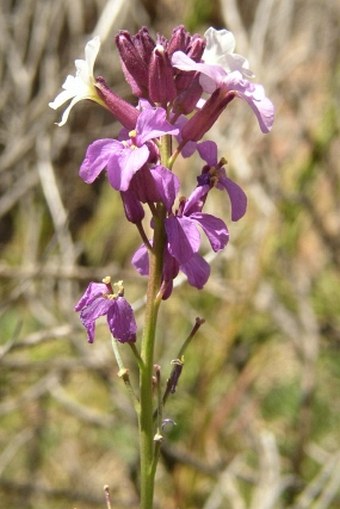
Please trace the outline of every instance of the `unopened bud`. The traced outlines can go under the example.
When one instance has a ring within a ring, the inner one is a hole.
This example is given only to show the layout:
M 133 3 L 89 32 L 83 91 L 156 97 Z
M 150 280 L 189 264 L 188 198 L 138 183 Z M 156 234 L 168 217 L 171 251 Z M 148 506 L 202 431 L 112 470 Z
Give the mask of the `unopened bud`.
M 120 97 L 108 87 L 103 77 L 97 77 L 96 80 L 95 86 L 100 96 L 103 100 L 106 106 L 111 112 L 121 123 L 125 127 L 130 130 L 135 128 L 138 116 L 139 116 L 139 111 L 129 103 Z
M 181 132 L 182 139 L 185 144 L 188 141 L 199 141 L 203 136 L 213 125 L 228 104 L 235 96 L 234 92 L 226 92 L 223 90 L 218 88 L 213 93 L 201 109 L 196 112 L 187 122 L 184 126 Z
M 164 108 L 175 99 L 177 93 L 174 81 L 174 71 L 169 57 L 163 46 L 157 45 L 154 50 L 150 61 L 149 78 L 149 97 L 153 103 L 163 106 Z

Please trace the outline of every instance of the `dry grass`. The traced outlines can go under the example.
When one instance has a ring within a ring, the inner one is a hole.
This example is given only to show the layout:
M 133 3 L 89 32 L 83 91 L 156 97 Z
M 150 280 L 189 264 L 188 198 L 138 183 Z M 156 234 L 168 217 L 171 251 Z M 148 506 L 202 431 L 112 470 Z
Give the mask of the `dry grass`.
M 278 109 L 275 127 L 269 137 L 261 135 L 253 118 L 241 102 L 233 104 L 211 133 L 229 162 L 230 170 L 249 195 L 249 213 L 241 223 L 230 224 L 231 242 L 225 253 L 213 259 L 213 275 L 203 293 L 180 284 L 171 300 L 163 306 L 157 354 L 165 380 L 172 360 L 197 315 L 208 320 L 188 353 L 180 388 L 166 410 L 178 425 L 169 430 L 157 483 L 157 509 L 336 509 L 340 503 L 339 363 L 340 319 L 339 263 L 340 259 L 339 170 L 339 5 L 312 0 L 220 0 L 204 11 L 202 2 L 79 0 L 2 0 L 0 19 L 0 230 L 1 256 L 0 421 L 0 505 L 12 509 L 104 508 L 103 484 L 111 485 L 114 508 L 137 507 L 135 485 L 136 464 L 135 423 L 124 389 L 119 382 L 104 327 L 94 346 L 89 346 L 72 308 L 86 282 L 110 274 L 114 278 L 124 278 L 128 296 L 142 312 L 144 287 L 130 267 L 131 251 L 139 242 L 132 226 L 126 227 L 118 199 L 100 183 L 86 187 L 77 175 L 88 142 L 98 137 L 114 136 L 118 129 L 109 116 L 91 104 L 80 105 L 72 112 L 69 124 L 61 129 L 53 125 L 58 115 L 47 107 L 92 33 L 100 34 L 104 42 L 97 69 L 120 93 L 128 97 L 111 39 L 119 27 L 134 30 L 146 23 L 169 34 L 172 26 L 185 21 L 199 31 L 211 23 L 234 30 L 240 54 L 245 54 Z M 188 187 L 193 184 L 192 164 L 179 167 Z M 211 207 L 228 217 L 228 206 L 219 198 Z

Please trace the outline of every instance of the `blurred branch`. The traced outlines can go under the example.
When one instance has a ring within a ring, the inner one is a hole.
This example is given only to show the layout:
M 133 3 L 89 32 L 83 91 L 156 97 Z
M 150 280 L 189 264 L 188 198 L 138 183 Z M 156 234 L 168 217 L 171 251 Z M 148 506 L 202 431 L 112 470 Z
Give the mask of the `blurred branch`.
M 19 495 L 27 497 L 29 495 L 33 493 L 43 495 L 52 499 L 64 499 L 74 502 L 82 502 L 97 507 L 103 503 L 103 498 L 99 495 L 97 496 L 93 494 L 93 490 L 86 492 L 83 488 L 81 489 L 73 487 L 69 489 L 60 489 L 48 487 L 40 483 L 23 482 L 7 479 L 0 479 L 0 485 L 4 492 L 12 493 L 14 495 Z M 119 503 L 120 507 L 128 507 L 125 503 Z
M 257 438 L 259 468 L 258 478 L 253 491 L 250 509 L 275 509 L 277 505 L 280 496 L 285 487 L 286 482 L 284 480 L 281 476 L 280 461 L 280 456 L 274 435 L 267 431 L 260 431 Z
M 0 262 L 0 277 L 8 279 L 19 279 L 17 280 L 39 278 L 43 279 L 47 278 L 64 279 L 68 279 L 81 281 L 96 280 L 100 280 L 107 275 L 111 275 L 113 277 L 123 277 L 126 279 L 131 274 L 130 270 L 125 271 L 117 266 L 116 262 L 104 267 L 88 267 L 64 264 L 62 265 L 49 261 L 42 265 L 24 266 L 14 267 L 3 262 Z
M 340 453 L 338 452 L 330 456 L 323 466 L 323 467 L 297 498 L 295 502 L 289 509 L 326 509 L 339 491 L 340 481 Z
M 80 420 L 85 422 L 88 424 L 97 426 L 105 428 L 110 428 L 114 425 L 116 421 L 113 415 L 105 414 L 100 414 L 99 412 L 92 409 L 87 406 L 81 404 L 70 397 L 68 393 L 64 390 L 60 384 L 55 384 L 49 391 L 53 398 L 60 404 L 69 412 L 74 416 Z
M 36 383 L 30 387 L 20 395 L 10 400 L 0 403 L 0 416 L 5 415 L 16 410 L 20 409 L 22 405 L 30 401 L 37 399 L 46 393 L 58 383 L 58 377 L 56 373 L 52 372 L 42 378 Z
M 33 188 L 38 184 L 39 180 L 38 176 L 36 172 L 32 170 L 33 171 L 28 171 L 21 175 L 17 181 L 9 187 L 0 199 L 0 218 L 4 215 L 10 210 Z
M 21 447 L 27 443 L 33 436 L 33 430 L 29 428 L 25 428 L 11 438 L 10 438 L 9 442 L 2 451 L 0 455 L 0 483 L 4 471 L 13 458 L 16 456 Z
M 59 326 L 46 330 L 40 331 L 30 334 L 20 341 L 18 341 L 14 338 L 11 340 L 9 345 L 6 344 L 0 348 L 0 359 L 10 350 L 21 349 L 29 347 L 33 347 L 40 344 L 67 336 L 69 336 L 76 329 L 70 325 L 66 324 Z

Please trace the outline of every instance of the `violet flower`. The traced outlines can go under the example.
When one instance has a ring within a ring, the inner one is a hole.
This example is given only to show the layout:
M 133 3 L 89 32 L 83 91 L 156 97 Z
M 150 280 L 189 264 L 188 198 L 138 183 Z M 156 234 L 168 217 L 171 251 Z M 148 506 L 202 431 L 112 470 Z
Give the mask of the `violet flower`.
M 232 221 L 237 221 L 243 217 L 247 208 L 247 197 L 242 188 L 227 176 L 224 166 L 226 163 L 225 158 L 218 161 L 217 154 L 218 151 L 216 143 L 211 141 L 207 141 L 197 144 L 197 149 L 202 159 L 206 161 L 207 165 L 203 167 L 201 175 L 197 179 L 199 187 L 200 186 L 208 185 L 210 188 L 215 187 L 220 190 L 224 190 L 228 195 L 231 206 L 231 217 Z
M 170 134 L 174 135 L 178 134 L 178 129 L 169 123 L 166 119 L 166 111 L 162 108 L 150 108 L 141 112 L 138 117 L 135 130 L 130 131 L 128 139 L 121 141 L 110 139 L 99 139 L 90 144 L 87 150 L 85 158 L 80 168 L 80 177 L 87 183 L 92 183 L 106 167 L 110 185 L 115 189 L 121 191 L 126 191 L 129 187 L 131 180 L 135 173 L 143 167 L 150 159 L 154 159 L 156 148 L 150 141 L 166 134 Z
M 165 221 L 165 228 L 168 240 L 168 248 L 171 255 L 181 264 L 187 262 L 199 249 L 201 241 L 200 235 L 198 227 L 202 229 L 206 235 L 211 245 L 212 249 L 216 252 L 224 248 L 229 240 L 229 234 L 226 226 L 222 220 L 210 214 L 204 213 L 202 211 L 206 196 L 209 191 L 209 186 L 198 186 L 193 192 L 188 199 L 182 199 L 179 208 L 176 213 L 169 216 Z
M 124 297 L 124 289 L 122 285 L 122 280 L 114 284 L 116 293 L 112 287 L 110 277 L 103 278 L 102 283 L 90 282 L 87 288 L 75 307 L 75 311 L 80 312 L 80 319 L 87 331 L 88 339 L 89 343 L 93 343 L 95 334 L 95 323 L 98 318 L 106 315 L 109 328 L 114 338 L 121 342 L 135 342 L 137 327 L 133 311 L 130 305 Z
M 180 186 L 179 179 L 175 174 L 165 167 L 161 165 L 157 165 L 150 168 L 145 164 L 132 178 L 128 190 L 120 193 L 121 195 L 126 216 L 129 221 L 136 224 L 140 222 L 144 216 L 144 210 L 140 203 L 146 203 L 150 204 L 162 202 L 168 212 L 171 210 Z
M 209 189 L 209 185 L 197 186 L 188 199 L 182 199 L 179 208 L 175 214 L 170 214 L 165 220 L 165 228 L 167 236 L 167 242 L 164 255 L 163 280 L 163 287 L 164 293 L 163 298 L 167 298 L 172 292 L 172 281 L 177 275 L 180 269 L 186 275 L 190 284 L 199 289 L 203 288 L 210 275 L 210 266 L 198 252 L 201 242 L 199 227 L 203 230 L 215 252 L 224 248 L 229 240 L 229 234 L 226 226 L 222 220 L 212 215 L 201 212 Z M 148 275 L 149 271 L 147 248 L 143 245 L 137 250 L 132 259 L 132 263 L 141 275 Z
M 188 261 L 180 264 L 170 253 L 167 245 L 164 252 L 162 282 L 161 289 L 162 295 L 162 299 L 165 300 L 170 297 L 173 287 L 173 279 L 178 275 L 179 271 L 183 272 L 186 276 L 190 285 L 198 289 L 202 289 L 208 280 L 210 275 L 210 264 L 198 253 L 194 253 Z M 132 258 L 132 264 L 140 275 L 145 276 L 149 276 L 149 258 L 146 246 L 143 244 L 137 249 Z

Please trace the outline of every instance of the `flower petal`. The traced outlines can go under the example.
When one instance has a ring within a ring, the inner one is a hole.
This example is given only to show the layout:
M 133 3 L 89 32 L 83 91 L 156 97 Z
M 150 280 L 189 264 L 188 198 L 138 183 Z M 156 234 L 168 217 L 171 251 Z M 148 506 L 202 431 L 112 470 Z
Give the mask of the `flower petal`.
M 201 158 L 210 166 L 214 166 L 218 163 L 217 158 L 218 151 L 217 144 L 211 140 L 207 140 L 197 144 L 197 149 Z
M 163 166 L 159 165 L 151 169 L 151 173 L 156 183 L 158 192 L 159 192 L 162 202 L 165 206 L 168 212 L 170 211 L 172 207 L 180 187 L 179 179 L 175 174 L 168 169 Z
M 112 305 L 112 301 L 109 299 L 102 296 L 95 299 L 88 305 L 83 308 L 80 313 L 80 319 L 82 323 L 87 330 L 88 340 L 91 344 L 94 340 L 95 324 L 96 319 L 107 314 L 109 310 Z
M 207 195 L 210 189 L 209 185 L 198 185 L 194 190 L 188 198 L 185 203 L 183 210 L 183 215 L 192 217 L 190 216 L 195 212 L 201 212 L 203 208 Z
M 53 101 L 48 103 L 48 106 L 53 109 L 56 110 L 66 102 L 74 97 L 74 92 L 69 89 L 65 89 L 67 90 L 62 90 L 56 97 Z M 73 76 L 69 76 L 69 78 L 74 78 Z
M 191 218 L 170 216 L 166 219 L 165 226 L 168 238 L 168 248 L 170 253 L 175 257 L 179 264 L 184 263 L 190 259 L 194 253 L 198 251 L 200 244 L 200 234 Z
M 248 78 L 254 77 L 254 74 L 250 70 L 248 61 L 242 56 L 234 53 L 236 44 L 234 36 L 231 32 L 225 29 L 217 30 L 211 27 L 204 34 L 207 42 L 206 47 L 202 56 L 202 60 L 206 63 L 211 64 L 218 64 L 222 66 L 225 71 L 230 72 L 236 70 L 240 71 L 242 75 Z
M 209 214 L 196 212 L 196 213 L 191 214 L 190 219 L 197 222 L 201 227 L 204 231 L 210 243 L 212 248 L 215 252 L 220 250 L 224 248 L 228 242 L 229 238 L 228 230 L 224 222 L 220 219 L 214 216 Z
M 90 144 L 87 150 L 85 158 L 82 163 L 80 168 L 79 175 L 85 182 L 89 184 L 93 182 L 105 168 L 107 166 L 110 159 L 115 153 L 121 149 L 121 143 L 112 139 L 99 139 Z
M 132 258 L 131 262 L 139 274 L 143 276 L 147 276 L 149 273 L 149 261 L 148 252 L 146 246 L 143 244 L 137 249 Z
M 190 284 L 198 289 L 202 289 L 208 279 L 210 275 L 210 265 L 200 254 L 196 253 L 185 263 L 181 264 L 180 268 L 187 277 Z
M 81 59 L 75 60 L 76 76 L 68 75 L 62 86 L 64 90 L 56 96 L 56 98 L 48 104 L 53 109 L 57 109 L 67 101 L 72 99 L 71 103 L 64 112 L 61 121 L 56 125 L 61 126 L 65 124 L 68 118 L 70 111 L 77 102 L 84 99 L 90 99 L 102 105 L 104 104 L 95 86 L 95 80 L 93 74 L 94 63 L 100 47 L 100 40 L 98 36 L 86 43 L 85 52 L 85 60 Z
M 205 62 L 209 63 L 218 62 L 219 58 L 226 53 L 233 53 L 235 49 L 236 43 L 233 33 L 225 29 L 217 30 L 212 27 L 210 27 L 205 31 L 204 36 L 206 40 L 206 46 L 202 58 Z
M 231 215 L 232 221 L 237 221 L 244 216 L 247 208 L 247 197 L 241 187 L 229 178 L 224 175 L 220 177 L 217 187 L 222 187 L 225 189 L 229 196 L 231 204 Z
M 94 38 L 87 42 L 87 43 L 85 47 L 85 59 L 87 64 L 88 70 L 90 75 L 93 75 L 94 64 L 99 52 L 101 44 L 101 41 L 99 36 L 95 36 Z
M 107 318 L 108 324 L 114 338 L 121 342 L 136 342 L 136 337 L 137 327 L 133 311 L 131 306 L 124 297 L 119 296 L 112 301 L 112 305 L 109 310 L 107 314 Z
M 166 112 L 163 108 L 159 107 L 157 108 L 147 109 L 141 112 L 137 120 L 136 127 L 138 142 L 139 145 L 144 143 L 149 140 L 168 134 L 176 135 L 179 131 L 179 129 L 171 124 L 166 120 Z
M 85 291 L 75 306 L 75 311 L 80 311 L 95 299 L 107 292 L 107 287 L 104 283 L 90 282 L 87 287 Z
M 147 146 L 145 145 L 140 147 L 124 148 L 108 161 L 108 176 L 110 183 L 115 190 L 125 191 L 129 188 L 130 182 L 133 176 L 148 160 L 150 152 Z
M 178 51 L 173 54 L 172 58 L 172 62 L 173 66 L 183 71 L 197 71 L 210 79 L 203 79 L 202 75 L 200 78 L 200 83 L 205 92 L 211 93 L 216 89 L 217 83 L 221 82 L 225 78 L 226 74 L 225 70 L 221 66 L 217 64 L 213 64 L 197 63 L 181 51 Z
M 222 85 L 229 91 L 234 91 L 236 94 L 247 102 L 254 112 L 258 120 L 262 132 L 266 133 L 270 131 L 272 127 L 274 119 L 274 107 L 272 103 L 265 95 L 263 86 L 259 84 L 255 84 L 243 79 L 241 75 L 238 71 L 234 71 L 225 78 Z

